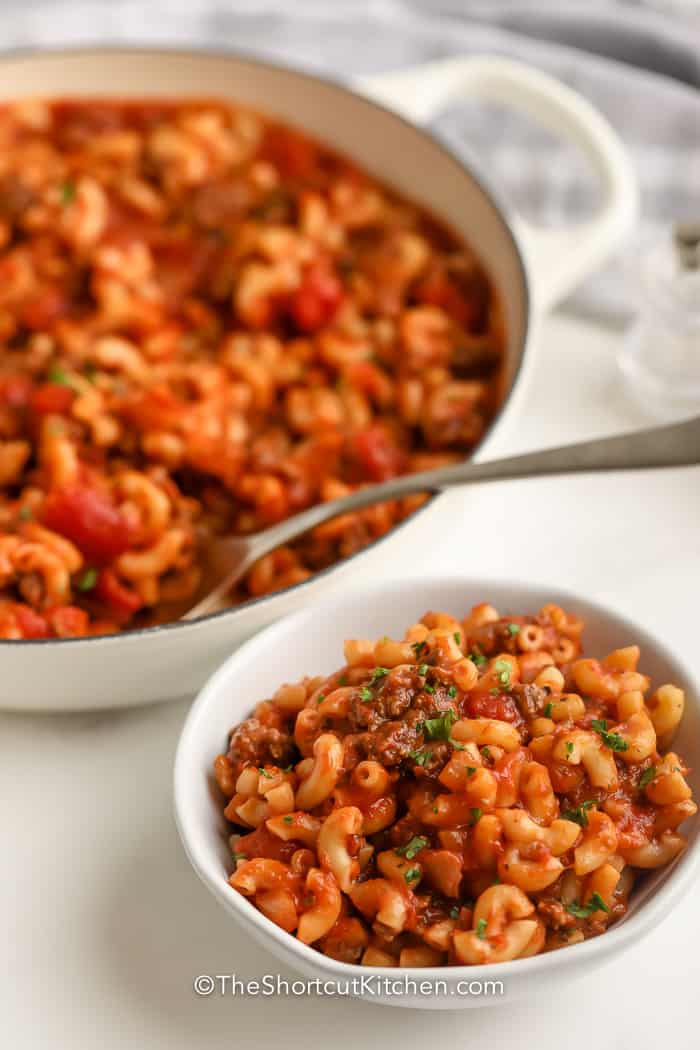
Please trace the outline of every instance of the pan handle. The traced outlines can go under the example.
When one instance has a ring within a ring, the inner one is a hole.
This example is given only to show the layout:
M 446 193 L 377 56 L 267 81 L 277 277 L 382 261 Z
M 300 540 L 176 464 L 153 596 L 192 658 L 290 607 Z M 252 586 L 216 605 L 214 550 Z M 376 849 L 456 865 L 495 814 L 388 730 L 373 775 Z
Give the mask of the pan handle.
M 639 211 L 639 192 L 635 174 L 624 146 L 605 118 L 585 99 L 555 79 L 531 67 L 501 57 L 453 57 L 356 81 L 357 90 L 417 123 L 425 123 L 452 102 L 465 97 L 475 97 L 506 104 L 532 117 L 548 130 L 580 147 L 603 186 L 603 201 L 591 221 L 553 230 L 540 228 L 515 215 L 510 219 L 530 272 L 536 305 L 543 309 L 551 308 L 603 262 L 631 228 Z

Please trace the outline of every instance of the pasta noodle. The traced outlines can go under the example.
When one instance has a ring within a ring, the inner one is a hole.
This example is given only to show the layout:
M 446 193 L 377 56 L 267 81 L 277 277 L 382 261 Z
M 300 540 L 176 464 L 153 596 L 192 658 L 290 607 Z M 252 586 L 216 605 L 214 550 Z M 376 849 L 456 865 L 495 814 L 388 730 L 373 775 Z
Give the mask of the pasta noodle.
M 499 406 L 505 333 L 497 294 L 472 251 L 425 212 L 309 137 L 237 106 L 206 100 L 132 102 L 85 99 L 0 106 L 0 539 L 5 543 L 0 578 L 0 640 L 108 633 L 175 619 L 196 597 L 208 544 L 216 536 L 254 532 L 311 505 L 387 478 L 462 458 L 478 443 Z M 233 604 L 293 586 L 383 535 L 421 504 L 421 496 L 383 504 L 328 523 L 255 564 L 230 599 Z M 68 540 L 83 561 L 65 555 L 48 533 Z M 30 523 L 48 531 L 30 534 Z
M 232 836 L 233 868 L 229 883 L 277 925 L 336 959 L 372 966 L 478 965 L 524 958 L 598 936 L 625 914 L 635 882 L 645 871 L 668 863 L 686 846 L 680 824 L 697 813 L 682 757 L 667 748 L 683 715 L 683 690 L 665 683 L 648 696 L 652 683 L 638 671 L 639 649 L 633 645 L 595 661 L 581 654 L 581 622 L 551 604 L 533 615 L 505 617 L 483 604 L 462 620 L 429 612 L 400 639 L 347 640 L 344 666 L 328 677 L 284 686 L 231 732 L 228 749 L 215 760 L 215 776 L 226 801 L 225 816 L 243 832 Z

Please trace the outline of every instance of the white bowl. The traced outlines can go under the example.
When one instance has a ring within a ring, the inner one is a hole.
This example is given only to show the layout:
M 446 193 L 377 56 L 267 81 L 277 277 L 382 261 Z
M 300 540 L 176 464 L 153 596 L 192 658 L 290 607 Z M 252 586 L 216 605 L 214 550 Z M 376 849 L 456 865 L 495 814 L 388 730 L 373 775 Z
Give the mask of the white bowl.
M 188 714 L 178 746 L 174 774 L 175 812 L 181 839 L 194 870 L 240 927 L 236 936 L 250 936 L 306 977 L 340 981 L 372 974 L 378 985 L 357 992 L 360 996 L 395 1006 L 453 1009 L 497 1003 L 545 988 L 550 996 L 556 985 L 595 967 L 632 946 L 657 924 L 690 886 L 700 864 L 700 820 L 688 822 L 689 848 L 638 908 L 602 936 L 551 953 L 492 966 L 384 970 L 336 962 L 281 930 L 227 884 L 231 863 L 227 840 L 230 831 L 212 774 L 213 758 L 225 750 L 229 728 L 249 715 L 256 702 L 270 695 L 283 682 L 294 681 L 306 674 L 329 673 L 343 663 L 342 645 L 345 638 L 399 636 L 428 609 L 446 611 L 463 617 L 476 602 L 487 600 L 505 614 L 524 614 L 552 600 L 585 619 L 584 650 L 597 656 L 626 644 L 640 644 L 643 669 L 655 683 L 672 682 L 686 690 L 686 712 L 674 746 L 696 772 L 690 779 L 696 798 L 700 793 L 700 689 L 681 661 L 641 627 L 619 615 L 575 595 L 526 584 L 459 579 L 431 578 L 414 581 L 398 581 L 365 588 L 297 613 L 273 625 L 239 648 L 205 685 Z M 422 996 L 414 986 L 388 991 L 379 987 L 380 979 L 389 975 L 391 979 L 440 980 L 445 984 Z M 503 981 L 503 995 L 492 997 L 460 994 L 459 981 Z

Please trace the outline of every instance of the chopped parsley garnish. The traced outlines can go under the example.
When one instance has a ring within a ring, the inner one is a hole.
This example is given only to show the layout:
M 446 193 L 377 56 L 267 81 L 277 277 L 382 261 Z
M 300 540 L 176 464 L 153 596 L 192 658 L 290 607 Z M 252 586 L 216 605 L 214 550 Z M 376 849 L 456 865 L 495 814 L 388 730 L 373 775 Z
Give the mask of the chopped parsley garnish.
M 455 698 L 457 695 L 457 691 L 458 693 L 457 687 L 453 684 L 451 684 L 448 689 L 448 694 L 451 698 Z
M 482 756 L 488 760 L 492 759 L 491 758 L 491 754 L 490 749 L 488 746 L 484 746 L 481 750 Z
M 569 756 L 573 753 L 574 749 L 574 745 L 572 741 L 567 741 L 565 746 L 566 750 L 567 756 Z
M 461 642 L 462 640 L 460 632 L 454 632 L 453 637 L 455 641 L 458 646 L 461 646 Z
M 408 843 L 403 846 L 395 848 L 394 852 L 398 855 L 410 860 L 414 859 L 417 854 L 429 845 L 429 840 L 422 836 L 413 836 Z
M 435 692 L 435 686 L 429 683 L 425 683 L 422 690 L 432 696 Z
M 260 775 L 268 779 L 272 779 L 274 775 L 262 767 L 258 767 L 258 771 Z
M 598 892 L 594 892 L 586 905 L 581 906 L 575 901 L 565 905 L 567 911 L 576 918 L 584 919 L 588 918 L 597 911 L 602 911 L 608 914 L 610 910 Z
M 63 204 L 68 204 L 74 200 L 76 193 L 76 187 L 74 182 L 70 180 L 65 180 L 60 187 L 61 200 Z
M 326 697 L 325 694 L 320 694 L 317 699 L 317 706 L 321 704 Z
M 459 918 L 460 910 L 459 905 L 455 905 L 450 908 L 449 915 L 450 919 L 455 919 Z
M 480 939 L 486 939 L 487 920 L 482 918 L 478 922 L 476 926 L 476 936 Z
M 507 625 L 506 631 L 510 636 L 514 636 L 518 634 L 520 630 L 520 626 L 517 624 L 512 622 Z
M 475 826 L 481 818 L 483 814 L 481 808 L 477 807 L 471 808 L 472 822 Z
M 32 520 L 33 516 L 33 511 L 31 507 L 26 505 L 21 507 L 18 513 L 19 520 L 23 521 L 27 521 Z
M 421 874 L 421 869 L 417 867 L 412 867 L 405 872 L 404 877 L 406 883 L 410 883 L 415 881 L 420 878 Z
M 82 592 L 89 592 L 94 588 L 98 580 L 99 574 L 97 569 L 93 568 L 88 568 L 78 579 L 76 583 L 77 589 Z
M 418 674 L 423 677 L 427 675 L 429 671 L 429 666 L 423 662 L 418 668 Z
M 430 752 L 421 749 L 417 749 L 409 752 L 409 757 L 417 764 L 424 767 L 430 758 Z
M 550 719 L 553 711 L 553 702 L 548 702 L 544 709 L 544 716 Z
M 339 680 L 339 685 L 343 686 L 347 685 L 348 681 L 348 679 L 347 675 L 343 675 Z
M 239 852 L 234 851 L 232 855 L 234 860 L 234 861 L 243 860 L 247 859 L 247 854 Z
M 494 665 L 494 669 L 498 682 L 508 690 L 511 686 L 511 682 L 512 666 L 507 660 L 497 660 Z
M 642 772 L 639 778 L 638 786 L 642 789 L 649 785 L 653 781 L 657 773 L 656 765 L 650 765 Z
M 369 684 L 370 686 L 375 684 L 379 680 L 389 674 L 389 669 L 384 667 L 376 667 L 373 672 Z
M 483 655 L 479 653 L 473 652 L 467 657 L 478 667 L 483 667 L 487 662 L 487 658 Z
M 47 371 L 47 378 L 49 382 L 58 385 L 62 385 L 70 387 L 72 385 L 68 373 L 60 365 L 54 365 Z
M 599 734 L 604 744 L 613 751 L 618 752 L 625 752 L 628 748 L 628 744 L 619 733 L 613 732 L 607 730 L 607 720 L 594 719 L 591 724 L 592 728 Z
M 588 826 L 587 810 L 596 805 L 595 800 L 586 800 L 578 806 L 573 809 L 564 810 L 561 814 L 562 819 L 564 819 L 575 822 L 584 828 Z
M 361 688 L 360 693 L 360 698 L 363 703 L 372 700 L 373 696 L 372 691 L 366 686 Z
M 477 767 L 469 766 L 466 771 L 468 776 L 472 776 L 476 773 Z
M 428 739 L 435 740 L 448 740 L 450 735 L 451 728 L 457 720 L 457 716 L 454 711 L 450 710 L 443 715 L 439 717 L 424 720 L 422 724 L 423 731 Z
M 419 642 L 412 643 L 411 647 L 417 659 L 428 645 L 425 641 L 417 641 Z
M 291 815 L 287 815 L 283 817 L 283 820 L 286 825 L 287 824 L 291 825 L 293 822 L 293 818 Z

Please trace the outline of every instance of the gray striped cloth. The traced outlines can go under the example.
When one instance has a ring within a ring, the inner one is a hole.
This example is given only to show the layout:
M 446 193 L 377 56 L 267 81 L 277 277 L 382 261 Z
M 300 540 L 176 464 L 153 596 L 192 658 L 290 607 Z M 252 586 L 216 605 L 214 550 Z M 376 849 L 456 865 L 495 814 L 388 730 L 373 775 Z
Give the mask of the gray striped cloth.
M 656 6 L 616 3 L 534 3 L 497 0 L 367 0 L 363 2 L 284 0 L 180 0 L 141 2 L 51 3 L 45 0 L 4 0 L 0 17 L 4 46 L 46 46 L 95 42 L 225 46 L 345 76 L 378 72 L 450 55 L 494 53 L 529 62 L 564 80 L 602 110 L 623 138 L 634 160 L 642 189 L 643 212 L 639 227 L 610 263 L 576 292 L 568 305 L 578 311 L 623 321 L 635 308 L 635 260 L 644 244 L 667 234 L 675 220 L 700 219 L 700 5 L 697 0 L 669 0 Z M 595 205 L 596 188 L 576 152 L 512 113 L 501 113 L 481 104 L 466 104 L 439 116 L 438 121 L 504 195 L 530 218 L 550 227 L 584 218 Z

